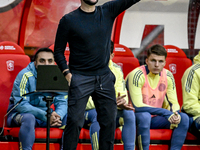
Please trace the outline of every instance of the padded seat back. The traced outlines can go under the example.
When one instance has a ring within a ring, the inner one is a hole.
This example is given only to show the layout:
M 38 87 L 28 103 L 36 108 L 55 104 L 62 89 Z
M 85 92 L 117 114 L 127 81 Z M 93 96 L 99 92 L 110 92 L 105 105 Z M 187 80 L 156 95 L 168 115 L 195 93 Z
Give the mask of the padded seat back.
M 0 72 L 1 70 L 0 77 L 0 128 L 2 127 L 3 123 L 3 118 L 7 111 L 8 106 L 9 102 L 9 98 L 12 90 L 13 84 L 14 81 L 18 73 L 30 63 L 30 59 L 29 56 L 25 55 L 24 51 L 20 46 L 15 43 L 7 41 L 3 41 L 5 42 L 0 42 Z
M 125 46 L 121 44 L 114 44 L 114 51 L 115 55 L 113 59 L 113 63 L 114 62 L 120 66 L 121 66 L 122 70 L 124 74 L 124 79 L 127 75 L 127 74 L 137 67 L 140 66 L 138 59 L 135 57 L 134 56 L 131 50 Z
M 177 93 L 178 101 L 180 105 L 181 107 L 182 105 L 182 90 L 181 79 L 186 69 L 192 65 L 192 61 L 188 58 L 187 57 L 183 50 L 175 46 L 171 45 L 166 45 L 164 46 L 167 52 L 167 55 L 165 68 L 171 71 L 175 79 Z

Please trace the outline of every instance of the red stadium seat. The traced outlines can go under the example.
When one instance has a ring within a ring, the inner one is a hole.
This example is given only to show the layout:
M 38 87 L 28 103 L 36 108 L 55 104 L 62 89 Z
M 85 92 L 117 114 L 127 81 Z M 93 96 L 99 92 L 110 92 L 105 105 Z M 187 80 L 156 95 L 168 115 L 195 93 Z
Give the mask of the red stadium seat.
M 26 55 L 25 54 L 23 49 L 18 45 L 12 42 L 6 41 L 2 42 L 0 42 L 0 72 L 1 70 L 0 77 L 0 127 L 1 129 L 3 125 L 4 115 L 6 114 L 9 103 L 9 98 L 12 90 L 13 84 L 14 81 L 18 73 L 30 63 L 30 58 Z
M 5 121 L 6 123 L 6 116 L 4 119 L 5 114 L 7 113 L 7 109 L 9 104 L 9 98 L 12 90 L 13 84 L 14 81 L 18 73 L 30 63 L 30 58 L 26 55 L 25 55 L 24 51 L 20 46 L 15 43 L 8 41 L 2 41 L 4 42 L 0 42 L 0 71 L 1 69 L 0 78 L 0 129 L 4 128 L 3 127 L 3 122 Z M 18 142 L 10 141 L 4 141 L 0 140 L 0 149 L 10 150 L 14 150 L 19 147 L 18 144 Z
M 62 136 L 63 130 L 58 128 L 50 128 L 50 143 L 59 144 L 60 144 Z M 35 128 L 35 143 L 45 143 L 46 145 L 46 134 L 47 136 L 46 131 L 47 131 L 46 128 Z M 18 139 L 19 129 L 21 128 L 17 127 L 5 127 L 4 130 L 4 135 L 9 136 L 10 136 L 14 139 Z
M 113 62 L 114 62 L 120 66 L 121 66 L 122 70 L 124 74 L 124 79 L 127 75 L 127 74 L 137 67 L 140 66 L 138 59 L 134 57 L 134 56 L 131 50 L 125 46 L 121 44 L 114 44 L 114 51 L 115 57 L 114 55 Z
M 79 143 L 90 143 L 90 137 L 89 130 L 84 128 L 82 128 L 80 134 L 79 139 Z M 115 131 L 115 143 L 121 143 L 122 136 L 121 135 L 121 131 L 118 127 Z
M 175 79 L 177 93 L 178 101 L 180 105 L 181 107 L 182 105 L 182 90 L 181 79 L 186 69 L 192 65 L 192 61 L 188 58 L 187 57 L 183 50 L 175 46 L 171 45 L 166 45 L 164 46 L 167 51 L 167 55 L 165 68 L 171 71 Z

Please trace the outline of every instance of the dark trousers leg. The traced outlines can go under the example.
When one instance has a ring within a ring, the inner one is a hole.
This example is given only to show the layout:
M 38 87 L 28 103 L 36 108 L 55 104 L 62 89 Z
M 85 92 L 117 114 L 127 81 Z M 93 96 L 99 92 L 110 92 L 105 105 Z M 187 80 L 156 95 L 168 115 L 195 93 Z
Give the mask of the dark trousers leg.
M 200 117 L 199 117 L 194 120 L 193 119 L 192 115 L 191 117 L 190 115 L 189 120 L 190 127 L 188 131 L 197 137 L 199 142 L 200 142 Z
M 78 143 L 80 131 L 84 123 L 84 115 L 86 104 L 88 100 L 89 96 L 94 91 L 95 77 L 85 76 L 80 75 L 76 74 L 73 74 L 72 77 L 71 83 L 68 94 L 68 111 L 67 122 L 66 127 L 64 131 L 64 138 L 63 149 L 66 150 L 76 150 L 77 145 Z
M 105 75 L 96 77 L 96 82 L 95 91 L 92 95 L 95 105 L 97 113 L 97 122 L 98 120 L 100 126 L 99 139 L 99 150 L 113 150 L 114 142 L 114 138 L 116 122 L 116 116 L 117 112 L 116 99 L 115 91 L 114 87 L 115 79 L 114 75 L 110 72 L 110 73 Z
M 189 125 L 189 120 L 188 116 L 184 113 L 180 113 L 181 118 L 181 122 L 179 123 L 178 127 L 174 129 L 172 135 L 171 139 L 171 143 L 170 150 L 179 150 L 181 149 L 186 137 Z M 170 124 L 168 120 L 163 117 L 159 116 L 155 116 L 157 117 L 153 117 L 152 119 L 151 126 L 151 130 L 152 128 L 155 129 L 170 128 Z

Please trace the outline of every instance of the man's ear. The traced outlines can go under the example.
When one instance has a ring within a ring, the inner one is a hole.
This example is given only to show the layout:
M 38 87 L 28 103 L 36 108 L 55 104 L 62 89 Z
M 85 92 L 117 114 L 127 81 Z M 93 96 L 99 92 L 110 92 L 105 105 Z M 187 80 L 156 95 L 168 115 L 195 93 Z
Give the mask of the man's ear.
M 110 56 L 111 61 L 114 57 L 114 53 L 110 54 Z
M 148 58 L 146 58 L 145 61 L 148 66 Z

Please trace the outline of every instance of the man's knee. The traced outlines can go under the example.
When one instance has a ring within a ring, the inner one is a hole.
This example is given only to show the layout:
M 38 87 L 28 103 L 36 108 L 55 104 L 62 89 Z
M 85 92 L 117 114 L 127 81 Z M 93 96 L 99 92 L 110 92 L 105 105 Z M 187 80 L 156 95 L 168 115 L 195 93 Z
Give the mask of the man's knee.
M 136 122 L 137 126 L 139 126 L 143 128 L 150 128 L 151 116 L 151 114 L 147 112 L 143 112 L 141 113 L 135 113 L 136 118 Z
M 98 115 L 97 120 L 98 121 L 100 126 L 102 127 L 100 128 L 105 128 L 113 126 L 114 127 L 116 123 L 116 115 L 114 114 L 111 115 L 110 113 L 108 116 L 104 115 Z
M 35 124 L 36 120 L 34 115 L 29 113 L 25 113 L 23 114 L 19 114 L 14 118 L 17 119 L 18 119 L 19 123 L 20 121 L 22 125 L 25 126 L 29 127 L 32 128 L 30 127 L 34 128 L 35 126 Z
M 128 121 L 129 122 L 135 123 L 135 115 L 134 111 L 130 110 L 123 110 L 123 114 L 124 122 Z
M 91 122 L 96 122 L 97 120 L 97 114 L 96 109 L 93 109 L 86 111 L 86 115 L 85 113 L 86 117 L 84 118 L 86 118 Z
M 100 124 L 107 126 L 112 125 L 110 124 L 115 124 L 116 120 L 117 113 L 117 109 L 114 109 L 116 108 L 111 106 L 109 110 L 108 106 L 106 109 L 101 109 L 101 111 L 97 112 L 97 120 L 99 123 Z
M 84 123 L 84 117 L 80 118 L 82 117 L 72 117 L 68 116 L 67 119 L 67 124 L 70 124 L 74 126 L 82 128 L 82 127 Z
M 189 119 L 188 115 L 184 113 L 180 113 L 181 119 L 180 125 L 181 125 L 186 129 L 190 128 L 189 127 Z

